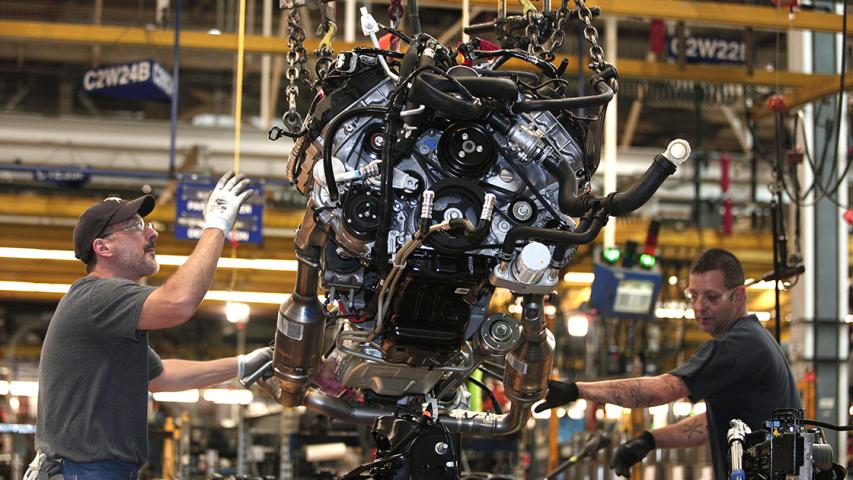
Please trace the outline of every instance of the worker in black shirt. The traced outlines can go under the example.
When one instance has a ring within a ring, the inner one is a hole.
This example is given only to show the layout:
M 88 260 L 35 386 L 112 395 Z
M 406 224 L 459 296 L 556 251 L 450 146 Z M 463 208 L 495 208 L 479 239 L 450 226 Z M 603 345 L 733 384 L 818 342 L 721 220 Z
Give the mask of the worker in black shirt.
M 779 408 L 802 408 L 795 381 L 781 348 L 754 315 L 747 315 L 743 268 L 737 258 L 726 250 L 712 249 L 703 253 L 691 267 L 685 297 L 690 301 L 699 327 L 712 336 L 687 362 L 669 373 L 657 376 L 595 382 L 568 382 L 550 381 L 546 400 L 534 409 L 538 412 L 583 398 L 600 403 L 609 403 L 631 408 L 643 408 L 669 403 L 687 396 L 692 402 L 705 401 L 707 412 L 689 417 L 677 423 L 648 431 L 622 444 L 615 450 L 610 466 L 619 475 L 629 477 L 631 466 L 640 461 L 654 448 L 695 447 L 710 442 L 715 478 L 721 480 L 728 478 L 726 434 L 730 420 L 739 418 L 755 431 Z

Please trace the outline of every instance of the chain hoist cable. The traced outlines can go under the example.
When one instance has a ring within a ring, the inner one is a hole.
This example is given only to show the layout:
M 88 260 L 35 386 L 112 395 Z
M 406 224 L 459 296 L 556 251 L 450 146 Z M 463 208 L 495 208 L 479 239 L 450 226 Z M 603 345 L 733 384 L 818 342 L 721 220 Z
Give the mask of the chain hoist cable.
M 301 25 L 301 18 L 297 7 L 305 2 L 295 2 L 290 5 L 290 12 L 287 19 L 289 31 L 288 44 L 289 50 L 286 55 L 288 66 L 285 75 L 288 81 L 285 91 L 288 107 L 282 118 L 285 134 L 295 132 L 302 126 L 302 118 L 297 109 L 297 100 L 299 93 L 299 82 L 308 87 L 314 88 L 307 67 L 307 52 L 304 46 L 305 32 Z
M 321 8 L 322 12 L 322 18 L 320 24 L 316 33 L 320 40 L 318 47 L 313 53 L 318 56 L 315 66 L 315 72 L 317 76 L 316 85 L 317 89 L 330 69 L 334 52 L 332 45 L 337 30 L 337 26 L 335 22 L 336 14 L 335 1 L 331 1 L 323 4 Z
M 600 74 L 606 68 L 607 64 L 604 60 L 604 51 L 599 42 L 597 29 L 592 24 L 592 11 L 586 5 L 584 0 L 575 0 L 575 3 L 579 19 L 584 22 L 584 37 L 590 45 L 590 57 L 592 62 L 589 66 L 592 70 Z

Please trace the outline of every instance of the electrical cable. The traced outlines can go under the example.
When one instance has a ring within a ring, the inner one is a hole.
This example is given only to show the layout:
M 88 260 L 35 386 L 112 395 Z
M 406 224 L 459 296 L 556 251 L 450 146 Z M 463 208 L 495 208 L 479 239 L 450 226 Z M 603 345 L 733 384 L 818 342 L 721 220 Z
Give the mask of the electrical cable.
M 853 425 L 844 425 L 840 426 L 834 425 L 829 423 L 811 419 L 804 419 L 803 424 L 811 425 L 830 429 L 836 431 L 853 431 Z

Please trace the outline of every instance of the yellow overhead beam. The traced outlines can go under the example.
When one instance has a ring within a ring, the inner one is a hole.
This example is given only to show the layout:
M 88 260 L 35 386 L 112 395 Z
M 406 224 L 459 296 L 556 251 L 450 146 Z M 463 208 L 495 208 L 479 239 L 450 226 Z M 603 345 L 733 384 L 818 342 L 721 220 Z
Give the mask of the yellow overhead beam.
M 789 110 L 795 109 L 807 104 L 823 98 L 827 96 L 837 94 L 840 87 L 840 75 L 821 75 L 822 79 L 818 80 L 814 80 L 808 84 L 793 91 L 788 94 L 783 95 L 786 105 Z M 772 112 L 768 109 L 766 104 L 753 106 L 751 113 L 752 117 L 756 122 L 772 116 Z M 845 91 L 853 90 L 853 75 L 847 75 L 845 79 Z
M 174 30 L 151 30 L 135 27 L 49 22 L 35 22 L 0 20 L 0 38 L 11 38 L 21 40 L 46 41 L 52 42 L 155 47 L 172 47 L 174 43 Z M 238 35 L 229 33 L 215 34 L 200 31 L 182 30 L 180 42 L 182 48 L 191 49 L 237 51 Z M 287 48 L 286 41 L 278 37 L 255 35 L 245 35 L 245 51 L 251 53 L 285 54 Z M 317 48 L 318 40 L 306 39 L 305 46 L 307 50 L 312 51 Z M 360 44 L 346 44 L 348 49 Z
M 158 30 L 150 31 L 142 28 L 43 22 L 25 22 L 0 20 L 0 37 L 20 40 L 88 44 L 169 47 L 173 45 L 174 33 L 170 30 Z M 736 84 L 767 85 L 789 88 L 810 87 L 816 85 L 824 85 L 836 78 L 831 75 L 812 75 L 779 71 L 773 72 L 755 71 L 753 75 L 747 75 L 745 69 L 736 67 L 691 65 L 681 70 L 674 64 L 650 62 L 632 59 L 617 59 L 616 66 L 622 78 L 636 78 L 665 80 L 674 79 Z M 206 32 L 194 31 L 183 31 L 181 35 L 181 48 L 225 51 L 232 52 L 237 49 L 237 36 L 232 34 L 212 35 Z M 255 35 L 246 35 L 246 52 L 285 54 L 287 47 L 282 39 Z M 355 47 L 367 45 L 359 43 L 336 42 L 334 46 L 339 51 L 350 50 Z M 533 68 L 528 64 L 515 60 L 508 62 L 507 68 Z M 317 47 L 318 40 L 305 40 L 306 49 L 310 51 Z M 566 56 L 571 65 L 577 65 L 577 56 Z
M 789 16 L 789 9 L 728 3 L 675 0 L 587 0 L 586 4 L 590 7 L 597 6 L 601 8 L 602 16 L 610 16 L 683 21 L 696 24 L 706 24 L 774 30 L 779 29 L 793 29 L 829 32 L 842 32 L 842 16 L 833 13 L 798 11 Z M 471 6 L 483 7 L 495 10 L 496 0 L 469 0 Z M 512 0 L 508 0 L 508 9 L 516 11 L 521 11 L 521 2 Z M 458 0 L 434 0 L 433 3 L 458 6 Z M 534 5 L 541 9 L 543 2 L 539 0 L 533 0 Z

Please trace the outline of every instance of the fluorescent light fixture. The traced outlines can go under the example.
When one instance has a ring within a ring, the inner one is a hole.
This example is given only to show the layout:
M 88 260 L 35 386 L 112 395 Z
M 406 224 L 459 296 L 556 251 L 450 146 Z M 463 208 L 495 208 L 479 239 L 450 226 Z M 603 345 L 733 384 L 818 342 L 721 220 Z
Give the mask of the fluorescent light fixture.
M 266 259 L 256 259 L 221 257 L 218 262 L 218 268 L 239 269 L 247 269 L 277 271 L 297 271 L 298 261 L 294 260 Z M 78 262 L 74 255 L 73 251 L 25 248 L 0 247 L 0 258 L 47 260 L 70 261 Z M 185 263 L 189 256 L 183 255 L 165 255 L 157 255 L 158 264 L 165 266 L 179 266 Z
M 157 392 L 153 393 L 154 400 L 161 402 L 184 403 L 197 403 L 200 397 L 199 389 L 193 389 L 191 390 L 173 392 Z
M 673 408 L 673 415 L 677 417 L 685 417 L 690 415 L 692 411 L 693 407 L 690 402 L 682 401 L 677 401 L 672 404 Z
M 240 323 L 244 324 L 248 322 L 251 312 L 251 308 L 248 304 L 241 302 L 227 302 L 225 308 L 226 319 L 231 323 Z
M 275 304 L 280 304 L 289 298 L 290 294 L 275 293 L 267 292 L 252 292 L 230 291 L 209 291 L 205 296 L 205 300 L 232 302 Z
M 606 403 L 604 409 L 605 417 L 610 420 L 616 420 L 620 419 L 623 413 L 623 407 L 614 404 Z
M 56 293 L 63 294 L 67 292 L 71 285 L 67 284 L 39 283 L 30 282 L 0 281 L 0 291 L 26 292 L 41 293 Z
M 253 401 L 253 393 L 247 389 L 205 389 L 202 394 L 203 399 L 212 403 L 236 405 L 236 404 L 247 405 Z
M 589 318 L 586 314 L 577 313 L 569 316 L 567 323 L 567 328 L 569 335 L 576 337 L 582 337 L 587 335 L 589 330 Z
M 250 292 L 213 290 L 207 292 L 204 299 L 210 301 L 238 302 L 249 303 L 274 304 L 280 304 L 289 298 L 290 294 L 266 292 Z M 0 281 L 0 291 L 13 292 L 66 294 L 71 285 L 67 284 L 62 284 L 4 281 Z
M 594 278 L 594 274 L 590 272 L 569 272 L 564 275 L 563 280 L 566 282 L 570 283 L 589 284 L 593 282 Z
M 34 381 L 12 381 L 9 386 L 9 394 L 15 396 L 38 397 L 38 382 Z
M 544 313 L 547 315 L 552 316 L 556 314 L 557 310 L 556 306 L 552 305 L 545 305 L 544 308 Z
M 759 321 L 764 322 L 768 322 L 771 318 L 771 313 L 769 312 L 747 312 L 754 315 L 755 315 Z

